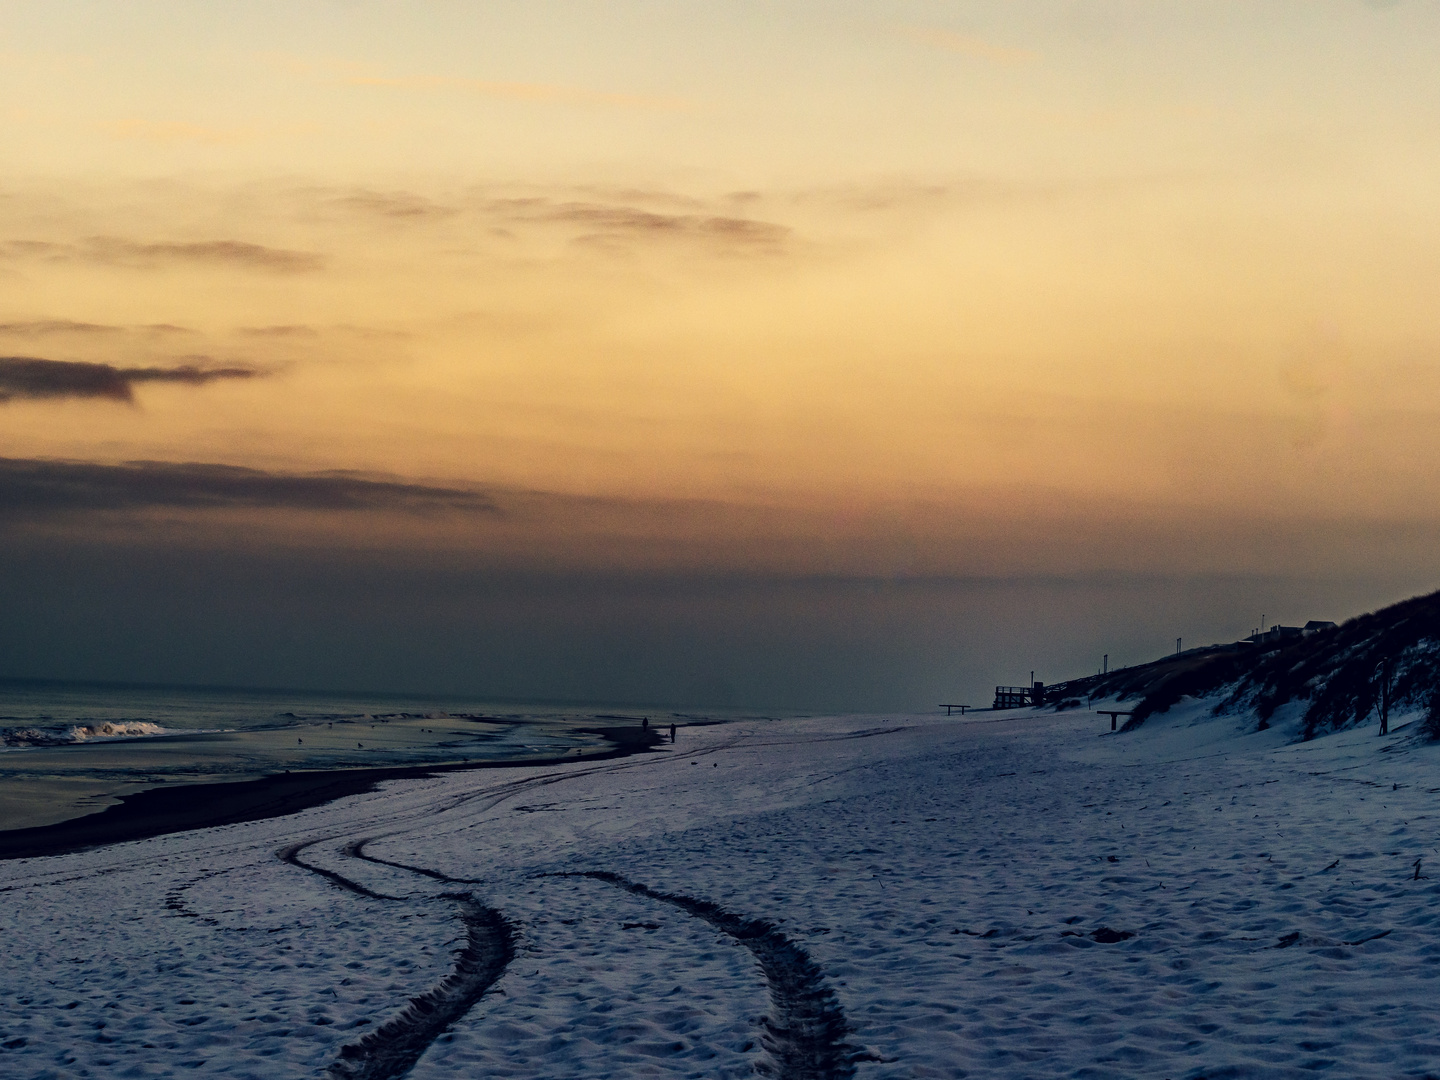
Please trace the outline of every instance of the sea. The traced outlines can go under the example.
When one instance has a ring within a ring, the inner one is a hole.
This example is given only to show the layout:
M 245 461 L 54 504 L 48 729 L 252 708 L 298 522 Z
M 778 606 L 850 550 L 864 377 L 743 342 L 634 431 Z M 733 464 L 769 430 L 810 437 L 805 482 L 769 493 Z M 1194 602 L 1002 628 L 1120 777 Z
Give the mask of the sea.
M 528 705 L 467 699 L 295 691 L 25 682 L 0 682 L 0 831 L 46 825 L 104 810 L 125 795 L 162 784 L 199 784 L 246 780 L 286 771 L 368 768 L 485 761 L 549 759 L 607 749 L 604 737 L 583 729 L 622 725 L 690 723 L 721 718 L 601 705 Z

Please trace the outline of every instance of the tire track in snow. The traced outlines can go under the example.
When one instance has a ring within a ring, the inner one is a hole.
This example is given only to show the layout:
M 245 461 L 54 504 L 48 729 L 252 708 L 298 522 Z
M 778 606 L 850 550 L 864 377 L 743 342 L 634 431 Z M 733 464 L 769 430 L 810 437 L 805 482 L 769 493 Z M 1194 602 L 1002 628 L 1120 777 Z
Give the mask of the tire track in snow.
M 406 1075 L 439 1034 L 469 1011 L 501 975 L 514 956 L 514 930 L 500 913 L 475 901 L 468 893 L 444 894 L 444 898 L 454 902 L 467 929 L 467 944 L 461 951 L 450 974 L 424 994 L 414 997 L 400 1013 L 358 1041 L 341 1048 L 339 1059 L 326 1070 L 334 1080 L 388 1080 Z
M 482 879 L 464 878 L 455 878 L 437 871 L 427 868 L 385 859 L 364 853 L 364 847 L 377 837 L 369 837 L 348 843 L 342 850 L 346 856 L 425 876 L 449 884 L 483 884 Z
M 515 927 L 497 911 L 477 903 L 468 892 L 441 894 L 456 905 L 467 930 L 467 943 L 450 975 L 426 993 L 412 999 L 402 1012 L 355 1043 L 345 1046 L 326 1074 L 334 1080 L 390 1080 L 407 1074 L 428 1046 L 449 1026 L 466 1014 L 495 982 L 514 958 Z M 461 795 L 439 809 L 429 808 L 411 815 L 420 819 L 432 819 L 470 803 L 479 802 L 482 813 L 491 810 L 523 792 L 595 774 L 637 767 L 644 762 L 628 761 L 515 780 L 484 790 Z M 371 899 L 405 902 L 404 898 L 379 893 L 334 871 L 300 859 L 302 850 L 335 837 L 329 836 L 289 845 L 275 852 L 282 861 L 317 874 L 353 894 Z M 343 855 L 457 885 L 482 883 L 477 879 L 455 878 L 435 870 L 366 854 L 364 846 L 381 837 L 372 836 L 348 842 L 342 849 Z M 780 1072 L 782 1078 L 801 1080 L 853 1076 L 854 1068 L 848 1064 L 842 1071 Z M 776 936 L 813 968 L 807 956 L 776 931 Z M 735 745 L 733 741 L 698 752 L 714 752 Z M 837 1040 L 847 1031 L 841 1014 Z M 788 1031 L 774 1030 L 788 1046 Z M 820 986 L 832 1003 L 834 993 Z M 466 827 L 473 828 L 485 823 L 479 820 Z M 739 926 L 747 921 L 731 916 Z M 767 1047 L 776 1040 L 765 1037 Z M 745 942 L 759 956 L 754 944 Z
M 702 919 L 749 949 L 757 960 L 768 983 L 775 1020 L 765 1019 L 762 1043 L 777 1065 L 774 1074 L 781 1080 L 848 1080 L 855 1075 L 855 1061 L 869 1058 L 844 1042 L 851 1030 L 833 990 L 825 985 L 823 973 L 806 952 L 769 921 L 738 916 L 710 902 L 678 894 L 660 892 L 611 872 L 597 871 L 556 874 L 565 877 L 585 877 L 599 880 L 643 897 L 677 906 L 692 916 Z
M 378 893 L 331 870 L 301 860 L 298 855 L 307 848 L 334 837 L 321 837 L 290 845 L 278 850 L 275 855 L 283 862 L 308 871 L 324 878 L 349 892 L 371 899 L 395 901 L 403 901 L 404 898 Z
M 425 1051 L 444 1030 L 467 1013 L 495 983 L 514 957 L 514 927 L 497 911 L 478 903 L 469 892 L 441 894 L 440 898 L 453 903 L 466 929 L 466 941 L 450 973 L 427 992 L 413 997 L 398 1014 L 356 1042 L 344 1046 L 326 1073 L 333 1080 L 394 1080 L 409 1072 Z M 403 898 L 378 893 L 335 872 L 299 859 L 301 851 L 328 838 L 320 838 L 287 846 L 276 853 L 282 861 L 317 874 L 349 892 L 371 899 L 405 902 Z M 346 846 L 345 853 L 363 858 L 364 839 Z M 436 872 L 402 867 L 444 880 L 450 880 Z

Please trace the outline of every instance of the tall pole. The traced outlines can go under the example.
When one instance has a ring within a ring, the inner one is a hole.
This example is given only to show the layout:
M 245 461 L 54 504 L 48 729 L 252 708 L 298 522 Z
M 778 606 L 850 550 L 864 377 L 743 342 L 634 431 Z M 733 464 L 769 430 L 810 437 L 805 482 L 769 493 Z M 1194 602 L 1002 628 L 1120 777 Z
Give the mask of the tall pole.
M 1104 654 L 1102 674 L 1108 674 L 1108 654 Z

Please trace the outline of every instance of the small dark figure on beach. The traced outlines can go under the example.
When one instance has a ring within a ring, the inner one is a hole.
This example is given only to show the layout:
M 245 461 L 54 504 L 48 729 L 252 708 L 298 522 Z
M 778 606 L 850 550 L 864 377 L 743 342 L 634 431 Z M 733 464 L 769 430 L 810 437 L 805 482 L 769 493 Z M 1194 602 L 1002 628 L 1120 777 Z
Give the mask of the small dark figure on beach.
M 303 744 L 303 739 L 301 738 L 297 738 L 297 744 Z
M 673 723 L 670 726 L 670 740 L 673 744 L 675 742 L 677 726 Z
M 648 718 L 642 718 L 642 730 L 648 730 Z

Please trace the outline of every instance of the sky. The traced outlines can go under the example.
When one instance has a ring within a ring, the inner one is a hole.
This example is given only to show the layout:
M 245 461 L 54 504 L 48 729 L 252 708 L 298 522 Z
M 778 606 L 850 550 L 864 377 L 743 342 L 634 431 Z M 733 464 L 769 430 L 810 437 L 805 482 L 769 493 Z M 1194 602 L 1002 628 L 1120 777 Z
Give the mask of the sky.
M 1432 0 L 851 2 L 197 3 L 0 3 L 0 564 L 0 676 L 363 689 L 754 708 L 890 709 L 987 700 L 993 685 L 1065 678 L 1246 634 L 1265 622 L 1346 617 L 1437 586 L 1440 512 L 1440 190 L 1440 4 Z

